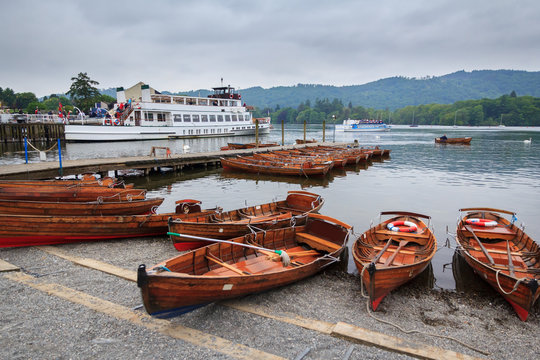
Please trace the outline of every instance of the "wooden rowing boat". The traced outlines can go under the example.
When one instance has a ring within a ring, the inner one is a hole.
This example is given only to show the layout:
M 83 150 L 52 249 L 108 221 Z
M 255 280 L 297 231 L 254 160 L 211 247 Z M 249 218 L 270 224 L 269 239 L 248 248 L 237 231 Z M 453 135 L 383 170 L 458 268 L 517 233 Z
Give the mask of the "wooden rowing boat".
M 224 146 L 220 148 L 223 151 L 229 150 L 246 149 L 258 148 L 267 147 L 275 147 L 280 145 L 277 143 L 228 143 L 227 146 Z
M 330 156 L 313 154 L 305 154 L 295 151 L 284 151 L 276 151 L 265 153 L 261 153 L 253 154 L 253 158 L 260 160 L 276 161 L 280 162 L 295 163 L 302 164 L 307 161 L 310 161 L 314 164 L 324 164 L 331 160 L 333 164 L 332 168 L 339 168 L 344 167 L 347 163 L 347 158 L 339 158 Z
M 139 200 L 127 200 L 104 202 L 97 201 L 83 202 L 67 202 L 45 201 L 17 200 L 6 200 L 0 199 L 0 214 L 23 215 L 70 215 L 74 216 L 109 215 L 133 215 L 155 213 L 155 209 L 163 202 L 164 198 L 151 198 Z
M 101 178 L 101 179 L 94 177 L 84 177 L 81 179 L 77 179 L 73 180 L 69 179 L 60 179 L 38 180 L 0 180 L 0 186 L 4 184 L 8 185 L 17 186 L 27 186 L 52 185 L 68 187 L 75 186 L 93 186 L 102 187 L 125 188 L 133 188 L 133 184 L 127 184 L 114 178 L 109 177 Z
M 169 224 L 169 232 L 177 234 L 194 235 L 217 239 L 228 239 L 244 235 L 250 232 L 285 227 L 305 223 L 305 214 L 318 212 L 324 203 L 324 199 L 319 195 L 303 191 L 289 191 L 285 200 L 276 201 L 259 205 L 246 207 L 229 211 L 191 217 L 183 219 L 170 219 Z M 185 237 L 175 235 L 171 235 L 171 239 L 176 250 L 183 251 L 207 245 L 206 241 L 194 241 Z
M 22 186 L 10 184 L 0 184 L 0 199 L 9 200 L 25 200 L 38 201 L 61 202 L 71 202 L 75 201 L 80 202 L 99 201 L 103 202 L 129 200 L 140 200 L 145 199 L 146 190 L 142 189 L 135 189 L 113 188 L 98 186 L 88 186 L 76 185 L 70 186 L 44 185 L 34 185 Z
M 458 144 L 469 145 L 472 139 L 472 137 L 454 138 L 446 138 L 446 139 L 438 137 L 439 138 L 435 138 L 435 143 L 446 144 Z
M 311 139 L 297 139 L 295 140 L 296 144 L 304 144 L 313 143 L 317 143 L 317 140 L 313 139 L 309 140 Z
M 345 247 L 351 231 L 351 226 L 329 217 L 316 214 L 309 214 L 305 225 L 252 233 L 231 240 L 235 245 L 223 240 L 215 240 L 220 242 L 190 251 L 146 269 L 145 265 L 139 265 L 137 283 L 140 288 L 145 308 L 149 314 L 164 318 L 178 315 L 215 301 L 238 297 L 269 290 L 295 282 L 315 274 L 338 260 Z M 248 245 L 265 248 L 264 250 L 244 247 Z M 279 256 L 275 255 L 276 250 L 286 252 Z M 288 265 L 284 260 L 285 256 L 291 259 Z
M 429 216 L 410 212 L 401 212 L 392 211 L 388 212 L 381 212 L 381 217 L 391 216 L 363 233 L 353 244 L 352 251 L 355 264 L 360 274 L 361 280 L 367 291 L 371 308 L 376 310 L 381 301 L 388 293 L 419 275 L 429 264 L 437 249 L 436 239 L 433 233 L 429 228 L 429 221 L 427 225 L 419 218 L 431 219 Z
M 122 238 L 166 235 L 168 228 L 168 218 L 182 218 L 196 215 L 196 212 L 185 214 L 185 206 L 179 206 L 183 210 L 179 213 L 173 213 L 138 215 L 77 216 L 22 215 L 0 214 L 0 247 L 14 247 L 57 244 Z M 200 209 L 199 205 L 191 204 L 186 208 L 195 209 Z M 207 213 L 216 211 L 212 210 L 201 210 Z
M 264 174 L 291 176 L 303 176 L 307 177 L 314 176 L 325 176 L 331 168 L 333 164 L 332 162 L 318 165 L 311 162 L 307 161 L 302 164 L 289 163 L 273 161 L 255 161 L 241 157 L 233 159 L 225 158 L 220 158 L 223 169 L 226 170 L 240 171 Z
M 533 306 L 540 296 L 540 246 L 524 232 L 524 226 L 519 227 L 514 223 L 517 219 L 516 214 L 510 211 L 488 208 L 466 208 L 460 210 L 460 215 L 457 227 L 457 240 L 460 253 L 471 268 L 510 303 L 522 321 L 526 321 Z

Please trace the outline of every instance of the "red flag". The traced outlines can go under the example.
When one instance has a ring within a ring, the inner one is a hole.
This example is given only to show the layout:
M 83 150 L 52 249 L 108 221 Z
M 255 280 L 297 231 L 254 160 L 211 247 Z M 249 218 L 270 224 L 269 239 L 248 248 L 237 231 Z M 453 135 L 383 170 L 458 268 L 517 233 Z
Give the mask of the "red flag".
M 61 118 L 63 118 L 63 114 L 61 101 L 60 103 L 59 101 L 58 116 Z

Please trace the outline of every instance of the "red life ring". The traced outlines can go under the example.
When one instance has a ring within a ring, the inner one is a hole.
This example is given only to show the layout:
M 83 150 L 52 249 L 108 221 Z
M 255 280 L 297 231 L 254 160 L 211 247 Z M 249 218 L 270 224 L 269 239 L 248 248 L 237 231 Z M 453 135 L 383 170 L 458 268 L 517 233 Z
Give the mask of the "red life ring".
M 104 125 L 111 125 L 113 124 L 111 119 L 110 118 L 106 118 L 104 123 L 106 124 Z
M 497 221 L 493 220 L 487 219 L 469 218 L 471 219 L 467 219 L 466 222 L 467 224 L 482 227 L 494 227 L 498 225 Z
M 387 228 L 392 231 L 401 232 L 413 232 L 417 231 L 417 226 L 413 222 L 407 221 L 396 221 L 387 224 Z

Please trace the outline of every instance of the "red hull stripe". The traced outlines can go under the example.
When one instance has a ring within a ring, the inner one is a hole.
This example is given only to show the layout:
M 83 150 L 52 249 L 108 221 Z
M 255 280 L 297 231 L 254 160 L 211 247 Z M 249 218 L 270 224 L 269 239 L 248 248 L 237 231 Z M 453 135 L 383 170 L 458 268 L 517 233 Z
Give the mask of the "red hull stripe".
M 507 299 L 507 300 L 512 306 L 516 312 L 521 321 L 525 321 L 527 320 L 529 313 L 529 312 L 519 305 L 512 301 Z
M 208 242 L 202 241 L 196 241 L 194 242 L 180 242 L 174 243 L 174 247 L 179 251 L 185 251 L 195 249 L 203 246 L 208 245 Z

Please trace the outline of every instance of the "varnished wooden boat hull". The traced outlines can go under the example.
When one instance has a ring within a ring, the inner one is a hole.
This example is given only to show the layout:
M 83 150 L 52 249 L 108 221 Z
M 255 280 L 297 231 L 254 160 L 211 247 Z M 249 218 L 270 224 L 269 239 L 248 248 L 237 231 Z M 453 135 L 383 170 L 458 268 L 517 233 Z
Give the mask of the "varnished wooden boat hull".
M 318 254 L 294 258 L 292 264 L 286 267 L 255 250 L 225 243 L 212 244 L 183 254 L 154 266 L 147 270 L 143 264 L 138 269 L 138 285 L 141 289 L 144 306 L 149 314 L 159 317 L 171 317 L 215 301 L 243 296 L 272 289 L 298 281 L 314 274 L 337 260 L 344 249 L 351 230 L 350 226 L 333 219 L 316 214 L 310 214 L 306 225 L 273 230 L 247 235 L 231 240 L 240 243 L 256 243 L 266 248 L 293 251 L 305 251 L 300 245 L 305 244 L 301 234 L 307 234 L 321 240 L 321 250 Z M 227 267 L 207 258 L 214 257 L 237 270 L 233 271 Z M 317 244 L 310 243 L 315 248 Z M 329 253 L 330 257 L 322 255 Z
M 37 186 L 15 186 L 4 184 L 0 184 L 0 199 L 9 200 L 53 201 L 56 202 L 71 202 L 75 201 L 79 202 L 100 201 L 106 202 L 110 201 L 129 200 L 140 200 L 145 198 L 146 190 L 142 189 L 130 189 L 102 187 L 82 186 L 65 187 L 52 185 L 50 186 L 43 185 Z
M 327 174 L 331 167 L 332 163 L 325 165 L 314 165 L 313 167 L 305 168 L 298 166 L 287 166 L 283 164 L 271 163 L 265 164 L 242 161 L 238 159 L 232 159 L 220 158 L 222 166 L 225 170 L 243 171 L 247 172 L 264 174 L 288 176 L 323 176 Z
M 446 140 L 439 138 L 435 138 L 435 143 L 446 144 L 463 144 L 465 145 L 470 144 L 470 143 L 472 139 L 471 137 L 466 137 L 464 138 L 447 138 Z
M 502 216 L 503 213 L 516 215 L 504 210 L 485 208 L 470 208 L 460 210 L 469 212 L 459 220 L 457 227 L 457 235 L 456 239 L 460 248 L 460 253 L 471 268 L 493 288 L 503 296 L 512 306 L 521 320 L 526 321 L 533 306 L 540 296 L 540 247 L 522 229 Z M 471 218 L 483 218 L 495 220 L 499 224 L 495 227 L 481 227 L 469 225 L 466 221 Z M 493 265 L 482 250 L 483 246 L 494 261 Z M 481 247 L 474 237 L 474 234 L 482 242 Z M 512 260 L 510 268 L 509 256 Z M 512 266 L 513 274 L 509 271 Z M 518 282 L 516 289 L 512 291 Z
M 405 212 L 387 212 L 380 215 L 388 215 L 393 217 L 369 229 L 358 238 L 353 245 L 352 251 L 354 261 L 367 291 L 372 309 L 376 310 L 383 298 L 393 290 L 411 280 L 424 271 L 429 264 L 437 249 L 437 242 L 432 232 L 419 217 L 430 218 L 424 215 Z M 419 230 L 413 233 L 389 231 L 386 224 L 401 220 L 414 222 Z M 398 242 L 409 241 L 398 253 L 391 264 L 387 265 L 384 263 L 398 250 L 398 245 L 390 245 L 377 260 L 377 256 L 384 248 L 390 238 Z
M 69 187 L 76 186 L 104 187 L 121 188 L 130 188 L 134 186 L 131 184 L 126 185 L 123 181 L 119 181 L 113 178 L 107 177 L 100 179 L 92 176 L 88 178 L 84 178 L 80 180 L 59 179 L 41 180 L 0 180 L 0 185 L 23 186 L 33 186 L 48 185 Z
M 50 216 L 28 215 L 12 215 L 0 214 L 0 239 L 0 247 L 14 247 L 44 245 L 49 245 L 87 241 L 94 241 L 110 239 L 166 235 L 168 228 L 168 219 L 192 216 L 194 214 L 185 214 L 167 213 L 165 214 L 133 215 L 103 216 Z
M 116 215 L 130 215 L 147 214 L 155 211 L 159 205 L 163 202 L 164 198 L 151 198 L 151 199 L 127 201 L 109 202 L 59 202 L 41 201 L 19 200 L 4 200 L 0 199 L 0 214 L 21 215 L 65 215 L 69 216 Z
M 290 226 L 295 224 L 302 225 L 305 221 L 305 214 L 318 212 L 324 203 L 324 199 L 313 193 L 302 191 L 289 191 L 286 199 L 269 203 L 208 215 L 194 216 L 184 219 L 174 219 L 169 222 L 169 233 L 192 235 L 217 239 L 228 239 L 240 236 L 258 230 L 266 230 Z M 203 241 L 198 241 L 175 235 L 170 235 L 175 248 L 181 252 L 209 244 Z

